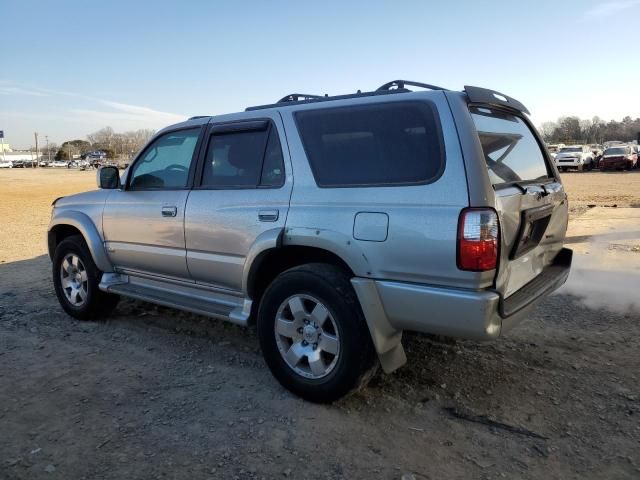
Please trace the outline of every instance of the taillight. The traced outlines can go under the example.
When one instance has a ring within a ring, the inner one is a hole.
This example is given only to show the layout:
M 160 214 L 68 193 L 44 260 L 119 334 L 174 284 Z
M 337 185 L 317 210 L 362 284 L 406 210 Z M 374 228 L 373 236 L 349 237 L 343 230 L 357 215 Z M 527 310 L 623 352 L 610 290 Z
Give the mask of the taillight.
M 460 214 L 458 229 L 457 262 L 459 269 L 471 271 L 486 271 L 495 269 L 497 265 L 499 246 L 499 226 L 497 214 L 492 208 L 466 208 Z

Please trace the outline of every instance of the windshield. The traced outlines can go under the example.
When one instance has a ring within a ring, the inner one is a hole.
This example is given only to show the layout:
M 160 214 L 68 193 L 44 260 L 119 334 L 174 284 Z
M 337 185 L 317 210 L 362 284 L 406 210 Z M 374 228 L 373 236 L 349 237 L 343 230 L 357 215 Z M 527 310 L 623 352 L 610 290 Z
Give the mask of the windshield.
M 470 109 L 484 153 L 490 179 L 493 185 L 518 182 L 527 182 L 545 180 L 550 176 L 542 150 L 526 123 L 518 116 L 500 111 L 486 108 L 474 107 Z
M 560 150 L 560 153 L 571 153 L 582 152 L 582 148 L 580 147 L 565 147 Z
M 628 148 L 626 147 L 617 147 L 613 148 L 609 148 L 605 150 L 604 154 L 605 156 L 612 155 L 624 155 L 628 153 Z

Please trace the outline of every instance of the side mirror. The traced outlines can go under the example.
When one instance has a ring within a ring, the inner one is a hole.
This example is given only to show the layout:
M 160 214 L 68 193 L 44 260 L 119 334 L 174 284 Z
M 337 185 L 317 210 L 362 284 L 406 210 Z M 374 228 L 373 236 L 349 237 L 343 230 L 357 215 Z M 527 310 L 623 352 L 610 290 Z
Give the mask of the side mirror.
M 118 168 L 114 166 L 105 166 L 99 168 L 97 174 L 97 181 L 99 189 L 117 189 L 121 187 Z

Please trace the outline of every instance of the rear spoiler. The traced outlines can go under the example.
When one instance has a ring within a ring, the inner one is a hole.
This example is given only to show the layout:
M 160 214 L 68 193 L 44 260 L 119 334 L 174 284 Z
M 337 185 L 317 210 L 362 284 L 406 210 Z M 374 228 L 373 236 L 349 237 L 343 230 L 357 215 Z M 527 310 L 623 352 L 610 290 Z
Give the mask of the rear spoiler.
M 464 90 L 468 97 L 471 103 L 487 104 L 485 105 L 507 108 L 530 115 L 530 113 L 526 107 L 520 102 L 513 98 L 493 90 L 471 86 L 465 86 Z

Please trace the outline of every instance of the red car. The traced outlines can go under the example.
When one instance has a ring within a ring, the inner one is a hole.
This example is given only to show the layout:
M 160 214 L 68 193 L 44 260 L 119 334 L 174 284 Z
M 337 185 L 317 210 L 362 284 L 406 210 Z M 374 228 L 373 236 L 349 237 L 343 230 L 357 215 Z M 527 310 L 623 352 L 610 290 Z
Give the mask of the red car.
M 638 155 L 630 145 L 619 145 L 617 146 L 609 147 L 604 152 L 600 164 L 601 171 L 612 169 L 623 169 L 630 170 L 637 167 Z

